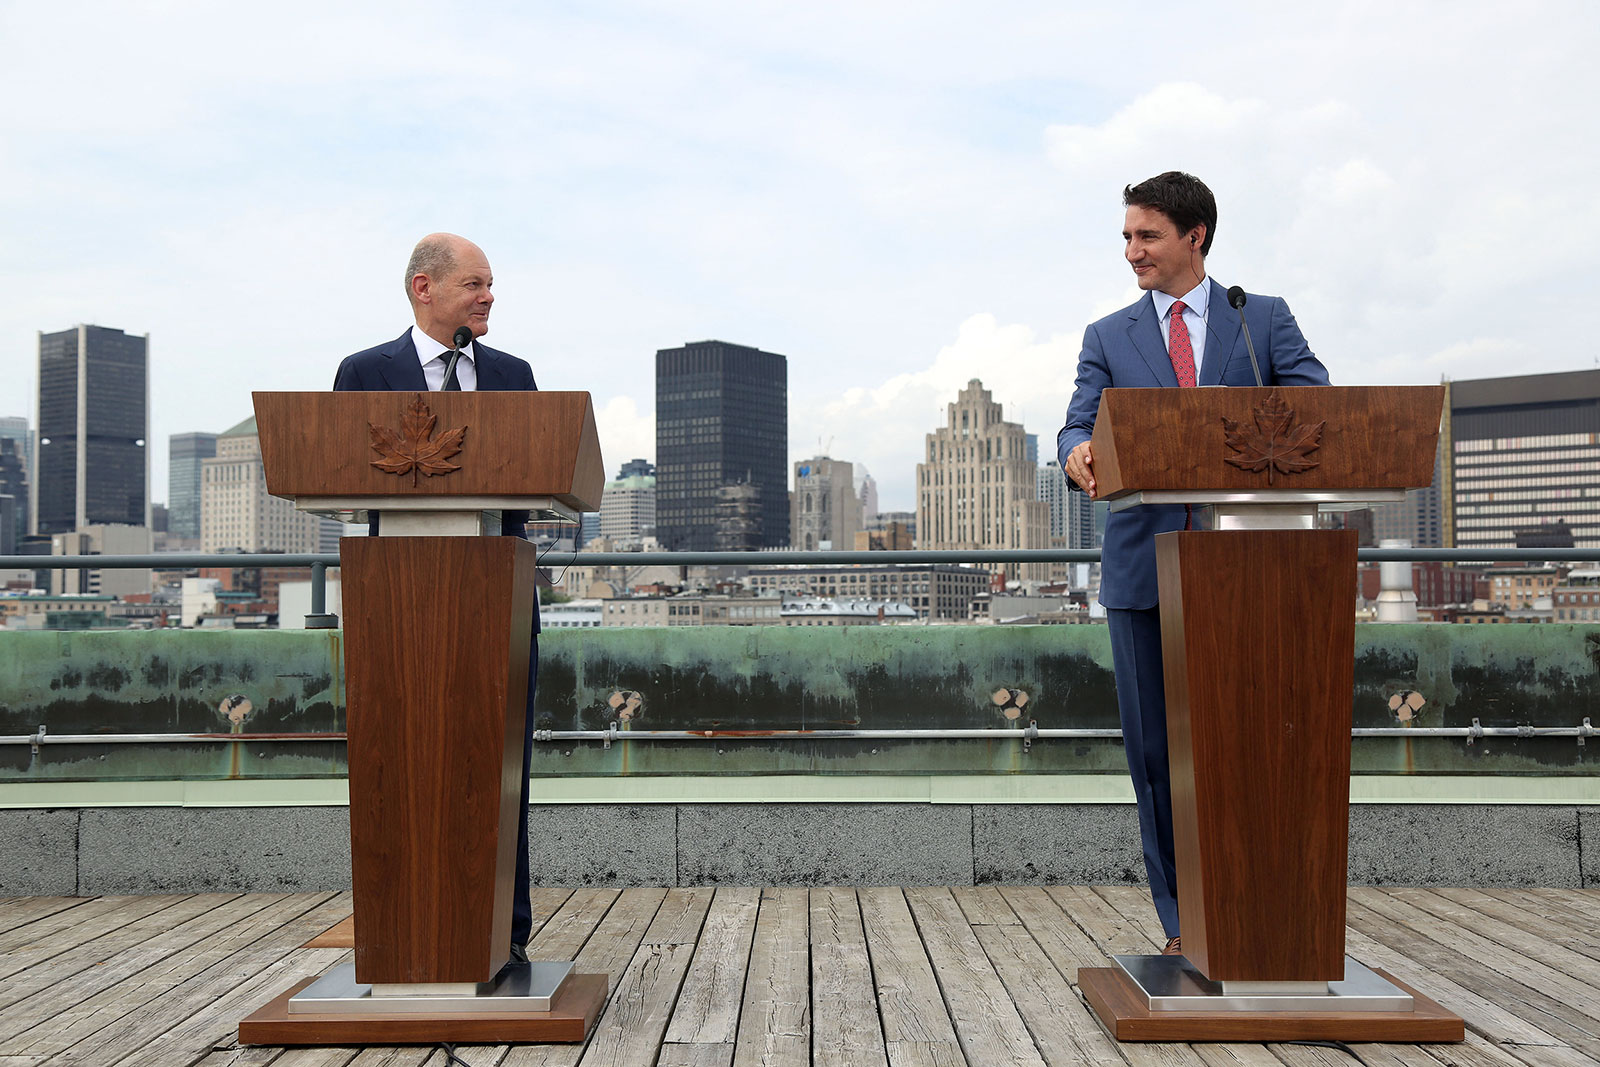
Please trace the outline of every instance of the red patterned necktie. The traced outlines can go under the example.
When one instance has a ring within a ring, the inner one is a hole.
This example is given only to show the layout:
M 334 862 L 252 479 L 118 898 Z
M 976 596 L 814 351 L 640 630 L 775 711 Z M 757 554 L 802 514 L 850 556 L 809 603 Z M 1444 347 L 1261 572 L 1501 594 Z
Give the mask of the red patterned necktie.
M 1169 355 L 1180 387 L 1196 387 L 1195 364 L 1191 339 L 1183 317 L 1186 307 L 1182 300 L 1173 302 L 1170 313 L 1169 338 Z
M 1183 315 L 1186 307 L 1182 300 L 1174 302 L 1170 311 L 1169 334 L 1169 355 L 1180 387 L 1196 387 L 1196 376 L 1192 342 Z M 1185 530 L 1193 530 L 1192 506 L 1186 504 Z

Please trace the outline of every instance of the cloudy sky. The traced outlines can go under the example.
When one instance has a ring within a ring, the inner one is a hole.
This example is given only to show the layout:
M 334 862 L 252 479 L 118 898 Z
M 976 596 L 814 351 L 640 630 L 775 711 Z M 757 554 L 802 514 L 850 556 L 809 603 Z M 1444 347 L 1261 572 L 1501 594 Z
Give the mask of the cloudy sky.
M 475 238 L 495 266 L 497 299 L 488 342 L 530 360 L 542 387 L 593 392 L 608 466 L 654 453 L 653 351 L 713 337 L 788 356 L 790 453 L 864 461 L 878 480 L 884 509 L 912 508 L 912 477 L 924 440 L 963 383 L 978 376 L 1014 418 L 1052 443 L 1070 392 L 1083 326 L 1138 295 L 1121 255 L 1121 186 L 1170 167 L 1194 171 L 1216 190 L 1221 214 L 1209 270 L 1221 282 L 1285 296 L 1338 384 L 1409 383 L 1595 367 L 1587 271 L 1600 257 L 1595 101 L 1600 98 L 1600 4 L 1564 3 L 1145 4 L 836 0 L 338 5 L 108 4 L 1 0 L 0 116 L 0 415 L 33 414 L 38 334 L 86 321 L 152 335 L 155 499 L 165 500 L 168 435 L 225 428 L 250 414 L 251 389 L 325 389 L 341 356 L 399 334 L 407 324 L 403 262 L 418 235 L 443 228 Z

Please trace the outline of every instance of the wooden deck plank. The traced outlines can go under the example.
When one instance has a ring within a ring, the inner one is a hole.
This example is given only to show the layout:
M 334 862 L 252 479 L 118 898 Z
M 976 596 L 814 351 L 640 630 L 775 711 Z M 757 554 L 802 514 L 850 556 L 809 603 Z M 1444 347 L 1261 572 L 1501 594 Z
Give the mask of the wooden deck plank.
M 997 886 L 958 886 L 951 888 L 951 892 L 970 926 L 991 925 L 1016 925 L 1021 923 L 1004 898 Z
M 1527 892 L 1434 888 L 1436 895 L 1486 916 L 1493 922 L 1511 927 L 1541 943 L 1553 944 L 1586 957 L 1594 965 L 1600 965 L 1600 932 L 1593 922 L 1570 908 Z
M 760 890 L 748 887 L 717 888 L 666 1034 L 666 1043 L 692 1045 L 727 1045 L 730 1049 L 736 1040 L 740 1008 L 760 901 Z M 695 1051 L 683 1055 L 703 1056 L 711 1053 Z
M 1600 988 L 1600 962 L 1554 941 L 1547 931 L 1540 935 L 1531 934 L 1517 925 L 1526 913 L 1518 914 L 1491 898 L 1480 898 L 1469 905 L 1427 889 L 1397 888 L 1388 890 L 1389 895 L 1403 904 L 1420 909 L 1448 924 L 1479 932 L 1485 939 L 1564 975 L 1593 991 Z M 1600 1006 L 1600 994 L 1591 998 L 1590 1015 Z M 1493 905 L 1497 905 L 1501 915 L 1492 914 Z M 1480 905 L 1491 904 L 1491 911 L 1485 911 Z
M 1392 900 L 1384 910 L 1373 909 L 1352 894 L 1347 907 L 1347 924 L 1413 961 L 1426 970 L 1448 978 L 1521 1017 L 1531 1025 L 1563 1043 L 1586 1050 L 1600 1060 L 1600 1036 L 1585 1029 L 1594 1022 L 1559 1001 L 1506 976 L 1493 965 L 1461 952 L 1447 933 L 1432 937 L 1406 924 L 1415 919 L 1414 914 L 1394 907 Z M 1493 1038 L 1492 1031 L 1483 1035 Z
M 808 894 L 804 888 L 769 888 L 762 891 L 747 973 L 734 1053 L 734 1067 L 801 1067 L 809 1063 L 811 1040 Z
M 1108 1067 L 1122 1067 L 1126 1062 L 1116 1046 L 1024 925 L 989 924 L 973 927 L 974 933 L 1017 1009 L 1045 1063 L 1054 1066 L 1080 1063 Z
M 303 921 L 287 924 L 241 954 L 235 969 L 216 968 L 142 1008 L 132 1026 L 119 1027 L 90 1041 L 81 1041 L 50 1061 L 58 1067 L 165 1067 L 190 1062 L 197 1051 L 233 1043 L 240 1019 L 299 980 L 313 977 L 352 955 L 351 950 L 335 949 L 302 950 L 298 948 L 319 926 Z
M 613 889 L 581 889 L 572 892 L 532 939 L 527 948 L 529 959 L 563 961 L 572 960 L 582 948 L 608 911 L 621 895 L 621 891 Z
M 662 1045 L 655 1067 L 731 1067 L 735 1046 L 731 1043 L 668 1043 Z
M 252 978 L 265 966 L 296 950 L 306 939 L 349 909 L 349 894 L 304 894 L 286 898 L 251 921 L 218 933 L 195 950 L 177 953 L 8 1041 L 0 1051 L 29 1053 L 46 1052 L 58 1054 L 61 1063 L 118 1062 L 117 1055 L 127 1055 L 166 1030 L 165 1022 L 178 1019 Z M 309 950 L 305 954 L 326 953 L 337 959 L 341 950 Z M 91 1041 L 86 1040 L 104 1029 L 107 1033 Z M 92 1045 L 98 1054 L 91 1058 L 86 1050 Z
M 62 1019 L 90 999 L 186 950 L 227 930 L 242 928 L 244 924 L 259 922 L 262 915 L 290 898 L 283 894 L 254 894 L 240 897 L 121 950 L 98 963 L 31 993 L 26 999 L 8 1006 L 0 1016 L 0 1048 L 4 1048 L 10 1039 L 47 1020 Z M 19 986 L 31 978 L 31 972 L 17 977 Z
M 255 926 L 285 921 L 313 905 L 313 898 L 278 895 L 249 895 L 154 937 L 7 1008 L 0 1016 L 0 1053 L 39 1039 L 28 1031 L 48 1025 L 53 1029 L 86 1035 L 166 990 L 263 932 Z
M 818 888 L 810 890 L 811 989 L 813 1030 L 811 1063 L 816 1067 L 887 1067 L 888 1055 L 877 1009 L 870 961 L 856 893 L 850 888 Z
M 965 1058 L 926 949 L 920 937 L 903 892 L 897 888 L 858 889 L 857 895 L 874 975 L 878 1006 L 890 1063 L 895 1066 L 965 1064 Z
M 645 945 L 692 945 L 697 942 L 715 891 L 711 888 L 678 888 L 669 890 L 644 938 Z
M 623 891 L 575 958 L 575 973 L 603 973 L 609 975 L 609 989 L 615 990 L 618 982 L 640 945 L 668 891 L 661 888 L 631 888 Z
M 1117 954 L 1146 954 L 1160 947 L 1153 939 L 1147 936 L 1140 926 L 1113 908 L 1107 900 L 1089 888 L 1073 886 L 1048 886 L 1046 891 L 1098 945 L 1103 955 L 1108 958 Z
M 942 991 L 961 1046 L 969 1062 L 1043 1066 L 1043 1060 L 1016 1007 L 949 890 L 913 888 L 905 890 L 908 903 Z
M 1572 889 L 1540 887 L 1519 891 L 1536 895 L 1548 901 L 1568 908 L 1575 912 L 1592 927 L 1600 923 L 1600 888 L 1586 889 Z
M 267 1067 L 282 1056 L 284 1050 L 277 1048 L 255 1047 L 217 1048 L 195 1063 L 192 1067 Z M 0 1059 L 0 1066 L 5 1062 Z
M 23 972 L 10 974 L 0 985 L 0 1009 L 55 987 L 88 968 L 103 969 L 108 962 L 121 953 L 135 949 L 170 930 L 229 905 L 239 898 L 240 894 L 207 894 L 183 898 L 169 905 L 28 967 Z
M 101 898 L 69 911 L 59 912 L 0 935 L 0 980 L 173 905 L 184 898 L 179 896 Z
M 1508 935 L 1497 929 L 1485 934 L 1461 925 L 1458 920 L 1438 917 L 1421 904 L 1424 898 L 1411 891 L 1402 890 L 1410 899 L 1378 889 L 1363 888 L 1352 892 L 1352 898 L 1372 910 L 1406 922 L 1410 927 L 1517 982 L 1571 1004 L 1592 1022 L 1600 1024 L 1595 1012 L 1600 1006 L 1600 996 L 1595 996 L 1595 985 L 1577 978 L 1546 962 L 1547 955 L 1561 954 L 1563 958 L 1577 955 L 1550 945 L 1534 959 L 1495 939 Z
M 51 897 L 20 897 L 0 898 L 0 932 L 4 932 L 80 905 L 95 898 L 55 896 Z
M 358 1055 L 359 1049 L 326 1047 L 324 1048 L 293 1048 L 284 1050 L 278 1059 L 271 1061 L 273 1067 L 345 1067 Z
M 959 887 L 952 889 L 535 890 L 535 940 L 613 975 L 615 991 L 586 1045 L 461 1047 L 457 1052 L 475 1067 L 581 1067 L 654 1063 L 659 1067 L 731 1067 L 750 1063 L 912 1067 L 1026 1063 L 1148 1067 L 1341 1067 L 1353 1061 L 1339 1051 L 1299 1045 L 1117 1044 L 1099 1025 L 1073 988 L 1078 966 L 1105 966 L 1105 950 L 1151 952 L 1160 933 L 1142 889 L 1130 887 Z M 237 1021 L 302 975 L 320 973 L 347 952 L 298 947 L 349 910 L 348 895 L 210 895 L 157 900 L 49 898 L 0 901 L 0 914 L 31 918 L 1 931 L 29 960 L 0 983 L 0 1067 L 446 1067 L 443 1052 L 431 1047 L 281 1050 L 230 1047 Z M 1468 1020 L 1468 1042 L 1451 1046 L 1356 1045 L 1370 1067 L 1588 1067 L 1600 1062 L 1600 892 L 1570 890 L 1387 888 L 1352 890 L 1347 937 L 1351 955 L 1421 987 Z M 61 920 L 82 907 L 90 921 L 75 929 Z M 52 950 L 41 950 L 38 936 L 64 930 Z
M 1501 1040 L 1517 1040 L 1526 1044 L 1555 1045 L 1558 1041 L 1536 1026 L 1443 973 L 1433 970 L 1353 927 L 1347 927 L 1347 952 L 1363 964 L 1388 971 L 1463 1017 L 1469 1030 L 1501 1035 Z
M 643 944 L 616 983 L 610 1002 L 595 1026 L 579 1062 L 580 1067 L 628 1067 L 651 1063 L 655 1060 L 681 986 L 693 955 L 693 945 L 689 943 Z
M 1001 888 L 1000 892 L 1048 958 L 1068 981 L 1075 984 L 1077 968 L 1106 966 L 1108 959 L 1094 939 L 1082 930 L 1073 919 L 1041 886 L 1009 886 Z

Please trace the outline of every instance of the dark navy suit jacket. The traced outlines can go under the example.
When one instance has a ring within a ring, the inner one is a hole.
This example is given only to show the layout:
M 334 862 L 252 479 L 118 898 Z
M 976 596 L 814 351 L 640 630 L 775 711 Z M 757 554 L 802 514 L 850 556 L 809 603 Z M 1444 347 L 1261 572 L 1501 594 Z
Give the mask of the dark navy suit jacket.
M 1147 293 L 1139 301 L 1088 326 L 1066 421 L 1058 436 L 1058 456 L 1064 471 L 1067 456 L 1075 446 L 1091 438 L 1102 390 L 1111 387 L 1179 387 L 1151 295 Z M 1100 602 L 1109 609 L 1150 609 L 1158 604 L 1154 538 L 1157 533 L 1185 528 L 1184 505 L 1145 505 L 1112 513 L 1107 517 L 1102 554 Z M 1265 385 L 1306 386 L 1330 384 L 1326 369 L 1311 351 L 1285 301 L 1280 298 L 1249 294 L 1244 311 Z M 1225 288 L 1212 279 L 1208 302 L 1208 328 L 1197 385 L 1252 386 L 1256 384 L 1237 313 L 1228 304 Z
M 429 391 L 409 328 L 399 338 L 345 357 L 337 371 L 333 387 L 335 391 Z M 531 367 L 526 361 L 474 341 L 478 391 L 526 391 L 537 390 Z M 526 538 L 527 511 L 507 511 L 502 515 L 503 533 Z M 536 599 L 534 622 L 535 634 L 540 630 Z

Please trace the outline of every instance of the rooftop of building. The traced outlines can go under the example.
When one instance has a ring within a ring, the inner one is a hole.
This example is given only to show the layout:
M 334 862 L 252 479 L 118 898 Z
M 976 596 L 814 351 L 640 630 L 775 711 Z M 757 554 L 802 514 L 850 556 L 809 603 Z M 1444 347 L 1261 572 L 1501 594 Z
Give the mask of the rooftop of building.
M 1574 371 L 1457 381 L 1450 382 L 1450 405 L 1452 410 L 1583 401 L 1600 401 L 1600 368 Z
M 219 437 L 254 436 L 258 434 L 255 417 L 253 415 L 221 433 Z

